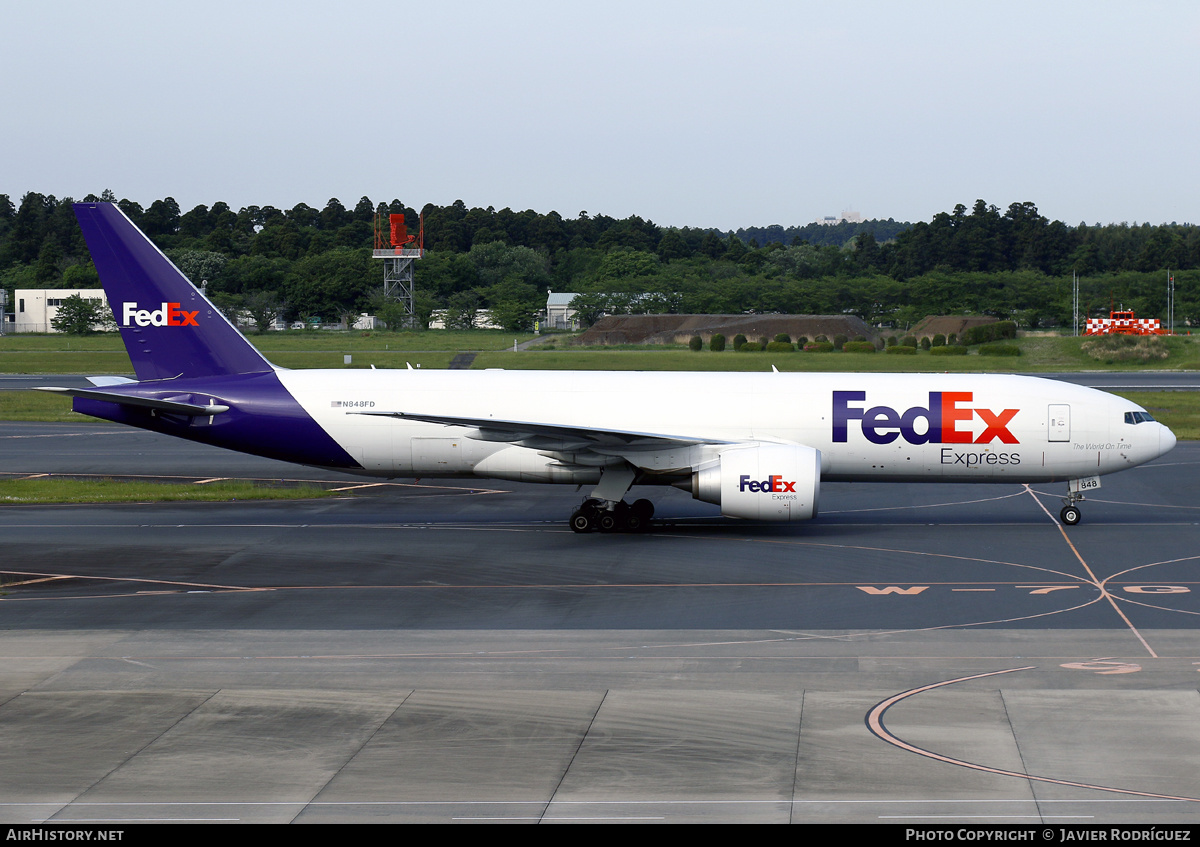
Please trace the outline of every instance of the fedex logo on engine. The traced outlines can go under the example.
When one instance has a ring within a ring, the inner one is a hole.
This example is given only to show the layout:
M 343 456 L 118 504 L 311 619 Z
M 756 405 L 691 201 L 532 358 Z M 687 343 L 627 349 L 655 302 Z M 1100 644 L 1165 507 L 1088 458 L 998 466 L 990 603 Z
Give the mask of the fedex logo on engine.
M 158 310 L 140 309 L 138 303 L 124 302 L 122 326 L 198 326 L 197 319 L 200 310 L 192 311 L 183 311 L 180 303 L 162 303 Z
M 777 493 L 790 492 L 794 493 L 796 481 L 785 481 L 781 475 L 771 475 L 767 479 L 759 481 L 750 479 L 749 475 L 739 475 L 739 491 L 744 492 L 748 490 L 752 492 L 766 492 Z
M 901 436 L 910 444 L 944 443 L 985 444 L 997 439 L 1004 444 L 1018 444 L 1018 440 L 1007 428 L 1020 409 L 1006 409 L 998 412 L 969 406 L 973 401 L 973 392 L 929 392 L 928 407 L 914 406 L 901 413 L 889 406 L 857 407 L 851 403 L 865 403 L 866 392 L 862 391 L 833 391 L 833 442 L 846 442 L 849 422 L 859 421 L 864 438 L 875 444 L 889 444 Z M 971 429 L 971 423 L 976 417 L 984 423 L 984 429 L 977 437 Z M 924 421 L 919 429 L 917 421 Z

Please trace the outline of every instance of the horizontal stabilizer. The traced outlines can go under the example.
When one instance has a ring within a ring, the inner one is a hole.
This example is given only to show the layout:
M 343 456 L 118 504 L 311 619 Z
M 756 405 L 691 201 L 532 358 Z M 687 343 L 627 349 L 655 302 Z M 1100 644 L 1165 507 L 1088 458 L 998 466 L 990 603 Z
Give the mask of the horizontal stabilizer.
M 34 390 L 45 391 L 130 406 L 148 408 L 168 413 L 192 417 L 201 416 L 209 416 L 229 411 L 228 405 L 206 405 L 128 395 L 114 392 L 85 389 L 54 387 L 41 387 Z

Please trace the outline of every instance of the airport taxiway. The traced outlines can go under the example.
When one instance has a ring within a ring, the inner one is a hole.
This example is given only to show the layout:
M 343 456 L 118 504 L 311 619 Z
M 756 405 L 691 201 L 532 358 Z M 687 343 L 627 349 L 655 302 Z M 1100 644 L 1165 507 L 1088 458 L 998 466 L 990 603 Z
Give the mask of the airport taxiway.
M 1193 823 L 1200 819 L 1200 444 L 1185 442 L 1157 462 L 1105 479 L 1075 528 L 1058 526 L 1060 486 L 824 485 L 817 521 L 783 527 L 726 520 L 678 490 L 655 493 L 659 522 L 647 535 L 575 535 L 564 522 L 578 495 L 569 487 L 430 480 L 358 488 L 322 501 L 0 508 L 0 819 L 9 822 L 92 820 L 389 821 L 694 821 L 972 823 Z M 286 465 L 105 424 L 0 424 L 0 473 L 309 479 L 337 488 L 377 482 Z

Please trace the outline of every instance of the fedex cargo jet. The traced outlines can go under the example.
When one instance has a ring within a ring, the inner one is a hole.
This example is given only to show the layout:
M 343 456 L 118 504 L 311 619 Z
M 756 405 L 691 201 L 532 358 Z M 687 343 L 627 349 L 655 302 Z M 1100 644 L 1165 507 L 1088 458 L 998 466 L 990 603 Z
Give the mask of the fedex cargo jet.
M 1175 436 L 1136 404 L 1104 392 L 1049 380 L 1009 375 L 709 373 L 370 370 L 288 370 L 272 366 L 114 204 L 86 203 L 74 206 L 138 380 L 96 379 L 91 389 L 50 389 L 74 395 L 74 410 L 95 417 L 266 457 L 376 477 L 468 477 L 591 486 L 590 492 L 569 519 L 575 532 L 643 530 L 653 515 L 650 500 L 624 501 L 632 486 L 675 486 L 719 507 L 723 515 L 765 521 L 800 521 L 815 517 L 823 481 L 1068 482 L 1061 521 L 1077 524 L 1084 493 L 1099 486 L 1099 476 L 1145 463 L 1174 448 Z

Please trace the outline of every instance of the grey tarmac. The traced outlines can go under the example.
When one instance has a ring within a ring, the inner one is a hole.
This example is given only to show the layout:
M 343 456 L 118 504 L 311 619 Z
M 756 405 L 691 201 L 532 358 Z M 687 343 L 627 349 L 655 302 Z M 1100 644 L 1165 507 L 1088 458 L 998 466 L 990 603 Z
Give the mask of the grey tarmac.
M 479 480 L 377 482 L 278 463 L 101 424 L 0 424 L 0 474 L 102 474 L 203 480 L 219 476 L 309 480 L 352 489 L 331 501 L 0 508 L 0 819 L 8 823 L 143 820 L 280 822 L 561 821 L 1193 824 L 1200 819 L 1200 474 L 1200 444 L 1186 442 L 1155 463 L 1112 476 L 1083 504 L 1083 523 L 1066 529 L 1056 519 L 1065 485 L 824 485 L 818 519 L 787 527 L 726 520 L 680 491 L 649 492 L 657 507 L 655 527 L 644 535 L 575 535 L 565 521 L 582 491 Z

